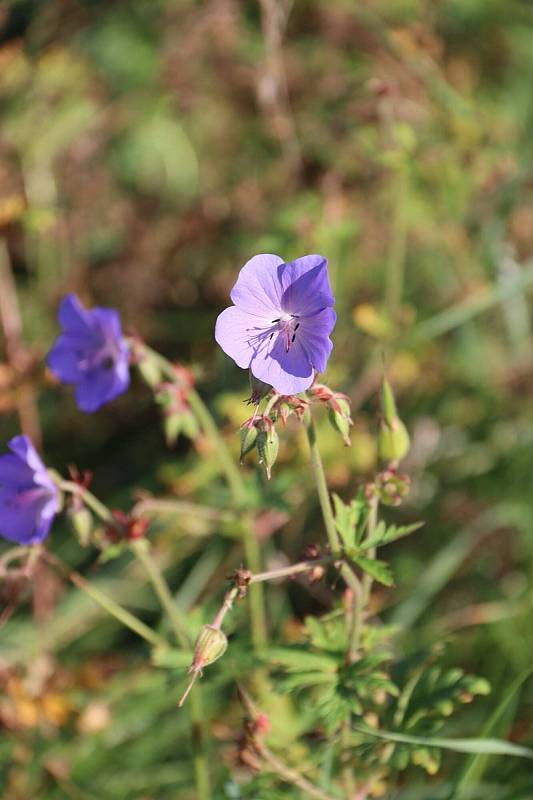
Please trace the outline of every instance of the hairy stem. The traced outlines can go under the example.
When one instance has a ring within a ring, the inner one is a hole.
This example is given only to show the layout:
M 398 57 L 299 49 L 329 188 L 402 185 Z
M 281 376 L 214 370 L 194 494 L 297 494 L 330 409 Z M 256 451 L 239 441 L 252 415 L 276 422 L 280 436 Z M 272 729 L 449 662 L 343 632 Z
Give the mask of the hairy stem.
M 309 411 L 306 415 L 305 424 L 310 450 L 310 457 L 314 479 L 324 522 L 329 543 L 333 555 L 339 557 L 341 553 L 341 542 L 336 528 L 333 510 L 331 503 L 324 469 L 317 438 L 316 428 L 311 414 Z
M 311 461 L 315 483 L 330 547 L 334 555 L 339 558 L 341 549 L 341 543 L 336 527 L 324 469 L 317 438 L 316 428 L 311 413 L 307 412 L 305 422 L 306 430 L 309 443 Z M 363 594 L 359 580 L 348 564 L 344 563 L 341 569 L 342 576 L 351 591 L 352 601 L 351 611 L 347 616 L 347 628 L 348 648 L 346 656 L 346 661 L 351 662 L 356 655 L 359 644 L 361 621 L 361 611 Z M 353 797 L 355 786 L 353 772 L 349 763 L 345 761 L 342 771 L 342 779 L 345 793 L 348 800 Z M 350 729 L 350 715 L 343 722 L 341 728 L 341 739 L 343 743 L 347 742 Z
M 168 617 L 178 642 L 183 647 L 189 647 L 190 643 L 185 624 L 174 601 L 170 590 L 157 564 L 154 560 L 144 541 L 132 541 L 129 546 L 144 567 L 162 606 Z M 196 686 L 191 695 L 190 711 L 191 721 L 191 734 L 196 790 L 198 800 L 210 800 L 210 783 L 205 734 L 205 717 L 200 689 Z M 89 584 L 80 576 L 75 573 L 69 576 L 72 582 L 79 586 L 124 624 L 138 632 L 154 644 L 167 643 L 157 634 Z M 102 520 L 123 533 L 122 525 L 113 515 L 110 509 L 84 487 L 74 482 L 60 480 L 58 484 L 61 490 L 68 492 L 80 498 Z
M 187 391 L 187 400 L 204 433 L 211 441 L 216 452 L 218 462 L 227 482 L 235 507 L 239 512 L 243 546 L 246 562 L 252 572 L 259 572 L 261 568 L 261 553 L 254 527 L 253 515 L 243 510 L 246 500 L 246 488 L 240 472 L 227 447 L 208 408 L 194 388 L 190 386 Z M 262 649 L 267 641 L 267 627 L 263 587 L 259 583 L 250 592 L 250 618 L 253 644 L 256 651 Z M 156 362 L 165 378 L 179 385 L 179 379 L 173 364 L 163 356 L 142 343 L 134 342 L 133 346 L 139 357 L 148 357 Z

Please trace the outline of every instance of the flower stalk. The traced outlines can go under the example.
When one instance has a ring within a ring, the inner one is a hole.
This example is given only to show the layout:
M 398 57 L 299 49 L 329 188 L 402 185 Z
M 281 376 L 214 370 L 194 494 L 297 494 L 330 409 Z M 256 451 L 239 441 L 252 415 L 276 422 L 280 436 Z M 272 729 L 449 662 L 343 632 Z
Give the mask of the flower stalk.
M 187 397 L 188 402 L 206 436 L 211 440 L 216 452 L 218 462 L 227 482 L 235 507 L 240 513 L 240 522 L 244 552 L 247 565 L 254 572 L 261 571 L 261 555 L 259 545 L 255 531 L 253 515 L 244 509 L 246 502 L 246 489 L 241 475 L 211 414 L 198 393 L 193 387 L 189 387 Z M 262 586 L 256 585 L 250 595 L 250 620 L 253 646 L 256 651 L 262 650 L 267 641 L 267 627 L 264 595 Z M 156 363 L 162 375 L 168 380 L 179 383 L 179 377 L 173 364 L 166 358 L 143 343 L 133 342 L 132 344 L 139 359 L 148 358 Z

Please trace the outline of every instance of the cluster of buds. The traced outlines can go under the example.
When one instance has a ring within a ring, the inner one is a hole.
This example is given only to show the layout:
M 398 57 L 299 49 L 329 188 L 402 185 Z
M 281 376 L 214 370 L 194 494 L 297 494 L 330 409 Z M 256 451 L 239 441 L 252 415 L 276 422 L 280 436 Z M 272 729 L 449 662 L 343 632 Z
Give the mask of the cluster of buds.
M 411 481 L 408 475 L 398 473 L 395 467 L 390 467 L 376 474 L 374 482 L 366 484 L 365 493 L 368 499 L 377 498 L 380 503 L 387 506 L 399 506 L 410 490 Z
M 406 456 L 410 447 L 410 437 L 404 424 L 398 416 L 395 400 L 390 384 L 385 377 L 382 386 L 381 397 L 382 415 L 378 439 L 378 452 L 381 460 L 390 464 L 395 464 Z
M 311 399 L 326 404 L 328 408 L 329 418 L 332 425 L 341 435 L 347 447 L 351 444 L 349 434 L 353 421 L 351 417 L 351 410 L 349 397 L 342 393 L 333 391 L 330 388 L 323 384 L 316 383 L 307 391 Z
M 246 455 L 256 448 L 259 456 L 259 463 L 264 466 L 268 479 L 271 477 L 271 470 L 277 459 L 279 448 L 279 439 L 274 422 L 270 416 L 260 415 L 254 415 L 243 423 L 240 429 L 241 450 L 240 455 L 241 464 Z
M 160 383 L 157 387 L 155 394 L 156 402 L 162 407 L 163 417 L 163 424 L 166 442 L 169 447 L 174 446 L 181 433 L 193 441 L 199 433 L 198 422 L 188 403 L 188 392 L 192 384 L 192 373 L 181 367 L 177 367 L 184 375 L 184 380 L 178 383 L 168 382 Z

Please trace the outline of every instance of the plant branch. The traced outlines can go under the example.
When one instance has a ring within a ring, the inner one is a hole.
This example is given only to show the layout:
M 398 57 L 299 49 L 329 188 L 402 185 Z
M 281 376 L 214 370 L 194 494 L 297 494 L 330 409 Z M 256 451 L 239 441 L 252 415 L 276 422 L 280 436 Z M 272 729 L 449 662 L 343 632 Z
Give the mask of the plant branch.
M 235 505 L 240 514 L 243 547 L 247 566 L 254 572 L 259 572 L 261 568 L 261 556 L 254 525 L 253 514 L 243 510 L 246 502 L 246 488 L 240 472 L 227 447 L 208 408 L 193 387 L 187 387 L 187 400 L 204 433 L 211 441 L 215 449 L 219 465 L 225 477 Z M 256 585 L 250 595 L 250 616 L 253 644 L 256 651 L 262 649 L 267 641 L 267 628 L 264 595 L 262 585 Z M 138 358 L 148 357 L 154 360 L 163 375 L 170 381 L 179 385 L 180 381 L 173 364 L 169 360 L 146 345 L 135 341 L 132 345 Z

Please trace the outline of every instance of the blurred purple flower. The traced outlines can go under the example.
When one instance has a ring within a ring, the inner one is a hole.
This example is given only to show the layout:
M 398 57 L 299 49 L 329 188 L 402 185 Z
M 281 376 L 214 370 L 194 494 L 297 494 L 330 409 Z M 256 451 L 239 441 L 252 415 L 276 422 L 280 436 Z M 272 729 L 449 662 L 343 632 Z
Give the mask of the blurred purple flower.
M 217 319 L 215 337 L 222 349 L 242 368 L 250 368 L 252 374 L 285 396 L 304 391 L 313 383 L 315 371 L 324 372 L 333 345 L 329 336 L 335 324 L 336 314 L 332 307 L 335 301 L 329 282 L 327 260 L 319 255 L 308 255 L 289 263 L 274 255 L 262 254 L 254 257 L 243 267 L 230 295 L 234 305 L 224 310 Z
M 52 372 L 65 384 L 76 384 L 76 401 L 81 410 L 90 413 L 94 412 L 106 403 L 123 393 L 129 387 L 129 345 L 123 336 L 119 314 L 116 310 L 98 307 L 88 310 L 83 307 L 75 295 L 70 294 L 63 299 L 59 311 L 59 321 L 63 329 L 47 357 L 47 363 Z
M 21 435 L 11 439 L 8 445 L 13 453 L 0 455 L 0 535 L 6 539 L 26 545 L 42 542 L 48 535 L 53 521 L 60 508 L 60 493 L 28 437 Z

